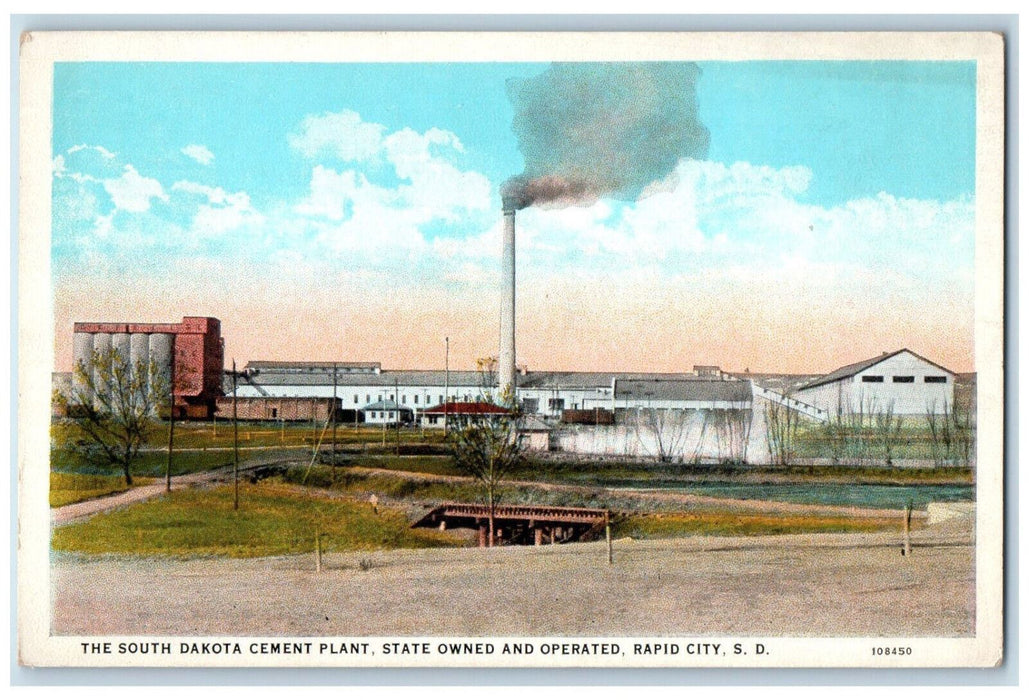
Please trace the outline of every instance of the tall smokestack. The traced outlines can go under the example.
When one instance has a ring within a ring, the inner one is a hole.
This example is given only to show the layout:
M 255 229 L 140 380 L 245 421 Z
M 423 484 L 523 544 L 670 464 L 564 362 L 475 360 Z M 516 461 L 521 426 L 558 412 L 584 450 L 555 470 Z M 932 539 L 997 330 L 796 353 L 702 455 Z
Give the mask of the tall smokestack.
M 515 215 L 517 203 L 505 197 L 503 203 L 503 214 L 504 224 L 501 268 L 502 272 L 502 289 L 499 362 L 498 372 L 500 396 L 515 401 L 516 380 L 515 355 L 515 308 L 516 304 L 515 281 Z

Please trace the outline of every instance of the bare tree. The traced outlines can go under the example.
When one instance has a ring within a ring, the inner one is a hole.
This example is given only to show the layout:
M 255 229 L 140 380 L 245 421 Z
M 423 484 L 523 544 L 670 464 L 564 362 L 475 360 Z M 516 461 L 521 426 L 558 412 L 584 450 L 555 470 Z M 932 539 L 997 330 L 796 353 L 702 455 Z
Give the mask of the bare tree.
M 99 466 L 116 466 L 122 470 L 127 485 L 133 485 L 131 467 L 140 450 L 155 430 L 158 408 L 171 410 L 168 380 L 161 375 L 155 362 L 138 361 L 133 363 L 115 348 L 93 353 L 88 365 L 79 361 L 74 370 L 75 381 L 70 395 L 55 395 L 55 401 L 63 407 L 80 434 L 68 446 L 88 461 Z
M 975 420 L 970 402 L 955 402 L 951 415 L 951 422 L 953 426 L 955 456 L 966 466 L 971 466 L 975 440 Z
M 839 464 L 845 456 L 847 444 L 847 423 L 845 415 L 842 387 L 838 387 L 835 412 L 830 415 L 824 429 L 834 464 Z
M 766 438 L 769 450 L 773 463 L 782 466 L 787 466 L 791 464 L 796 454 L 797 433 L 800 415 L 798 411 L 788 408 L 789 394 L 784 394 L 784 403 L 769 401 L 765 402 L 764 415 L 766 426 Z
M 752 421 L 752 411 L 735 402 L 730 408 L 716 411 L 714 417 L 714 425 L 719 458 L 720 462 L 728 464 L 743 464 L 746 460 L 747 449 Z
M 873 415 L 875 438 L 879 445 L 886 467 L 893 467 L 896 448 L 899 443 L 903 424 L 903 417 L 895 414 L 894 404 L 891 400 L 883 407 L 874 411 Z
M 682 458 L 691 435 L 691 418 L 685 409 L 670 409 L 642 408 L 637 410 L 631 422 L 637 438 L 637 442 L 642 448 L 645 444 L 645 436 L 653 436 L 653 450 L 649 450 L 659 462 L 671 462 L 677 457 Z
M 926 421 L 926 425 L 929 432 L 930 444 L 930 453 L 934 467 L 939 467 L 943 466 L 947 458 L 942 439 L 944 429 L 942 425 L 943 421 L 940 414 L 936 412 L 936 404 L 935 400 L 928 400 L 925 411 Z M 944 404 L 944 412 L 946 412 L 946 401 Z

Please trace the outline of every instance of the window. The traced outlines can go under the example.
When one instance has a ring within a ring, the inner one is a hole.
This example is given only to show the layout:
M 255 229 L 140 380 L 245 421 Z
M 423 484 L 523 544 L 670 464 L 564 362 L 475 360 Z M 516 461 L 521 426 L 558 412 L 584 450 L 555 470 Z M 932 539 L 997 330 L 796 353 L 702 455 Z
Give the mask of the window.
M 277 408 L 272 408 L 271 411 L 271 416 L 273 419 L 278 417 L 278 412 Z
M 359 395 L 355 394 L 353 400 L 355 404 L 355 405 L 359 403 Z
M 414 395 L 413 399 L 415 404 L 417 405 L 419 402 L 419 397 L 418 395 Z
M 871 375 L 862 376 L 862 382 L 869 383 L 882 383 L 884 379 L 883 376 Z
M 522 408 L 525 413 L 537 413 L 539 409 L 539 403 L 538 399 L 534 398 L 527 398 L 522 400 Z
M 548 406 L 549 410 L 553 411 L 558 410 L 563 410 L 565 405 L 564 399 L 558 398 L 560 399 L 548 399 Z
M 367 394 L 366 395 L 366 403 L 370 403 L 371 401 L 371 396 Z
M 378 395 L 377 401 L 380 402 L 384 401 L 383 400 L 383 395 Z
M 401 403 L 404 404 L 408 403 L 407 402 L 407 397 L 406 395 L 402 395 Z
M 914 376 L 894 376 L 892 379 L 893 383 L 914 383 Z
M 438 424 L 438 417 L 436 416 L 430 416 L 429 420 L 430 424 L 434 424 L 432 425 Z
M 924 383 L 946 383 L 947 379 L 946 376 L 924 376 Z
M 444 404 L 444 399 L 443 395 L 439 395 L 439 399 L 438 403 L 442 404 L 443 402 Z

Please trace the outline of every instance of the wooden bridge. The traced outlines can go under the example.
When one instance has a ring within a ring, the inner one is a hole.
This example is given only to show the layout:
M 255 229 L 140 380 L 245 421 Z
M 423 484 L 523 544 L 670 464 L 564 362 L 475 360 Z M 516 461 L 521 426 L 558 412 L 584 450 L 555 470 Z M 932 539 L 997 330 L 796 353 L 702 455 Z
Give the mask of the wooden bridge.
M 551 506 L 513 505 L 499 505 L 494 507 L 495 543 L 514 545 L 539 545 L 591 540 L 603 534 L 610 517 L 608 510 Z M 488 540 L 489 522 L 489 509 L 486 505 L 467 503 L 446 503 L 434 508 L 411 527 L 430 527 L 442 530 L 458 528 L 477 529 L 479 534 L 479 547 L 485 547 Z

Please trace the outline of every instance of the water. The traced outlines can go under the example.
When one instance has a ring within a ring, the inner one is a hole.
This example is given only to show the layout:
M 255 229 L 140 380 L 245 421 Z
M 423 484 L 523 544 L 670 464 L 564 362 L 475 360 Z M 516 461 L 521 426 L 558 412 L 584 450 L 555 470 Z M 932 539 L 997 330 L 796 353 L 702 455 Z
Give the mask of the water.
M 640 483 L 641 488 L 722 498 L 764 500 L 804 504 L 846 506 L 899 509 L 904 508 L 909 502 L 916 508 L 921 508 L 932 502 L 974 501 L 976 488 L 972 485 L 907 485 L 901 486 L 821 483 L 817 484 L 744 484 L 725 482 L 707 482 L 699 484 L 654 485 L 652 481 L 647 487 Z

